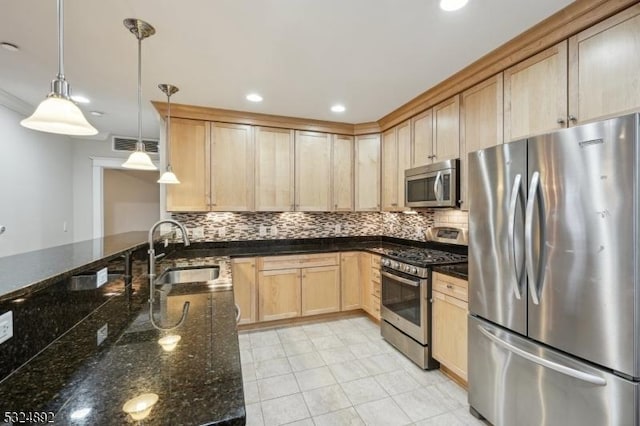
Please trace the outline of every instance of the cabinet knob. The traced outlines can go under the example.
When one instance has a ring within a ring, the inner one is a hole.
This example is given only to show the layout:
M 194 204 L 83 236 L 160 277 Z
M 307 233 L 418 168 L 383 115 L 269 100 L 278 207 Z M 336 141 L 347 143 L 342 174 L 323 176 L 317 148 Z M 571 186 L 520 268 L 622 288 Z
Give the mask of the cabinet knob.
M 557 121 L 558 124 L 565 124 L 565 122 L 566 122 L 564 118 L 558 118 Z
M 577 117 L 576 117 L 573 115 L 569 115 L 568 117 L 569 121 L 573 122 L 577 122 Z
M 453 289 L 453 285 L 449 284 L 448 284 L 445 286 L 449 289 Z
M 429 299 L 429 302 L 432 303 L 433 303 L 433 298 Z
M 395 203 L 392 203 L 392 206 L 396 206 L 399 204 Z

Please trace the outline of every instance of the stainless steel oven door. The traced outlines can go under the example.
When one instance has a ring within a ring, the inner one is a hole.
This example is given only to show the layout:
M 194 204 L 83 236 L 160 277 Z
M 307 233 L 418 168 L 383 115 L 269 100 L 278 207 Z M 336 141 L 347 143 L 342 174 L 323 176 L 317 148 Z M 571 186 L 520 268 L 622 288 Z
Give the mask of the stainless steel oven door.
M 428 280 L 416 277 L 386 268 L 382 268 L 381 275 L 382 284 L 381 307 L 381 318 L 423 345 L 428 345 L 428 305 L 427 300 Z

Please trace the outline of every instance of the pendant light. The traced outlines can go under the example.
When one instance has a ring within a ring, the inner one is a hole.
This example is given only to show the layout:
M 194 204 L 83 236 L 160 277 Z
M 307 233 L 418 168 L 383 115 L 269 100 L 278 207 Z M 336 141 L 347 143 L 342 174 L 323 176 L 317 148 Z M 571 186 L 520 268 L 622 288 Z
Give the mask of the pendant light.
M 44 132 L 78 136 L 89 136 L 99 133 L 86 119 L 81 111 L 70 98 L 71 89 L 64 75 L 64 31 L 63 18 L 64 0 L 57 0 L 58 36 L 58 72 L 55 79 L 51 83 L 51 91 L 47 96 L 38 106 L 33 114 L 19 123 L 23 126 L 30 129 Z
M 170 96 L 179 91 L 179 88 L 173 85 L 167 84 L 159 84 L 158 86 L 161 91 L 166 94 L 168 107 L 166 134 L 166 142 L 167 164 L 166 170 L 157 182 L 161 184 L 180 184 L 180 183 L 172 169 L 170 158 L 171 122 L 171 109 Z
M 145 150 L 145 146 L 142 140 L 142 97 L 141 78 L 142 72 L 141 49 L 142 40 L 156 33 L 155 28 L 143 20 L 129 18 L 124 20 L 124 24 L 127 29 L 136 36 L 138 43 L 138 134 L 138 140 L 136 144 L 136 149 L 122 165 L 125 168 L 141 170 L 157 170 L 157 168 L 152 162 Z

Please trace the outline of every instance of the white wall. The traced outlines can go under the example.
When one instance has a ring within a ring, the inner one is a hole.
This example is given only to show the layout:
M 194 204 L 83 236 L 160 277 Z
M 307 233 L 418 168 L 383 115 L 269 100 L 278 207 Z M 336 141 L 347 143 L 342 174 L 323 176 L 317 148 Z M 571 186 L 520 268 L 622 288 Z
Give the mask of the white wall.
M 121 158 L 125 161 L 127 154 L 113 151 L 111 147 L 111 140 L 109 139 L 102 141 L 74 139 L 73 144 L 73 193 L 74 201 L 73 205 L 74 221 L 74 236 L 76 241 L 93 239 L 93 190 L 92 186 L 93 182 L 93 169 L 91 157 L 102 157 Z
M 114 169 L 105 169 L 103 177 L 104 235 L 112 235 L 132 231 L 146 231 L 159 219 L 160 211 L 158 173 L 153 171 L 126 170 Z
M 0 257 L 68 243 L 74 241 L 73 176 L 72 143 L 68 137 L 33 131 L 22 127 L 19 123 L 24 117 L 0 104 L 0 225 L 6 226 L 6 232 L 0 236 Z M 66 221 L 67 231 L 62 230 Z

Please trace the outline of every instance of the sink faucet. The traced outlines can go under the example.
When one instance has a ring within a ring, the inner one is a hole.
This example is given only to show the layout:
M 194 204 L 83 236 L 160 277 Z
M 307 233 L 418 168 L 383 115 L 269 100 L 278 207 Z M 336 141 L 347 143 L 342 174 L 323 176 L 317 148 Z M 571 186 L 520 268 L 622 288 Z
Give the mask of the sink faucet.
M 154 246 L 153 235 L 155 231 L 161 224 L 166 223 L 172 224 L 181 229 L 184 244 L 186 247 L 190 245 L 186 229 L 180 222 L 170 219 L 163 219 L 153 224 L 149 231 L 148 239 L 149 247 L 148 251 L 149 275 L 149 315 L 152 325 L 159 330 L 169 331 L 181 326 L 186 318 L 190 304 L 189 300 L 183 304 L 183 310 L 181 318 L 176 325 L 168 327 L 162 327 L 156 323 L 153 314 L 153 305 L 155 297 L 155 267 L 156 256 Z

